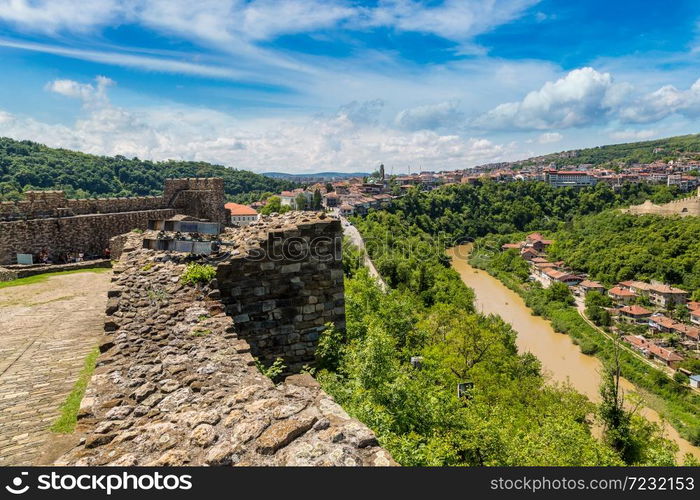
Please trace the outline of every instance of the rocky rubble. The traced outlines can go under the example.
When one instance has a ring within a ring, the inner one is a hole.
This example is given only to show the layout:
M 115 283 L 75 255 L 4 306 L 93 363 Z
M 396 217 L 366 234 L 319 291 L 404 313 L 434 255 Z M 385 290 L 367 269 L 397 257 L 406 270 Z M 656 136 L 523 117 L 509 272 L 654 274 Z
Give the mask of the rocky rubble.
M 124 252 L 114 270 L 113 287 L 109 294 L 105 332 L 96 368 L 80 408 L 77 432 L 84 433 L 80 444 L 58 459 L 57 465 L 233 465 L 381 466 L 395 465 L 390 455 L 379 446 L 372 431 L 346 414 L 309 375 L 293 375 L 277 385 L 259 371 L 247 342 L 239 338 L 233 321 L 218 298 L 219 291 L 208 286 L 183 285 L 179 279 L 186 266 L 182 255 L 139 249 L 138 241 L 124 241 Z M 134 240 L 139 236 L 131 234 L 127 239 Z

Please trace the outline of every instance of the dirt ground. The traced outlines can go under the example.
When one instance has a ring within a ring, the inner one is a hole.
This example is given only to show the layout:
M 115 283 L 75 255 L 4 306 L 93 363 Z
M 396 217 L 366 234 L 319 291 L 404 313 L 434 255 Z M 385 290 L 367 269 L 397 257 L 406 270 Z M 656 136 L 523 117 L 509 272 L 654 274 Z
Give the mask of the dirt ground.
M 35 462 L 39 453 L 52 434 L 48 429 L 59 414 L 59 408 L 70 392 L 83 366 L 85 357 L 96 344 L 103 331 L 104 313 L 111 272 L 85 273 L 54 276 L 43 282 L 0 289 L 0 465 L 29 465 Z

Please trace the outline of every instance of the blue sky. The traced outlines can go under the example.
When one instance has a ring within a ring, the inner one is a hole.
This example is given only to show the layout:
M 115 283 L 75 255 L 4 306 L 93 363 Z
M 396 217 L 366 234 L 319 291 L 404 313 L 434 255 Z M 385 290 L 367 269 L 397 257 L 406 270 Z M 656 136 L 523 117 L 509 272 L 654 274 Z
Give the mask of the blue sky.
M 699 132 L 700 102 L 700 1 L 606 0 L 446 0 L 442 1 L 384 0 L 365 2 L 338 0 L 150 0 L 91 0 L 0 0 L 0 135 L 100 154 L 120 154 L 158 160 L 169 158 L 203 160 L 256 171 L 369 171 L 381 162 L 395 172 L 460 168 L 574 148 Z

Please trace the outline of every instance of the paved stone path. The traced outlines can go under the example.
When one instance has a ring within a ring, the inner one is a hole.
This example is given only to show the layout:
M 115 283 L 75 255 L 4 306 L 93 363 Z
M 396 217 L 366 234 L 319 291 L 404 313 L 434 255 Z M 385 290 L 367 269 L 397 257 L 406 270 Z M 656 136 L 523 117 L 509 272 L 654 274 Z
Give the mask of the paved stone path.
M 59 414 L 59 408 L 71 390 L 83 366 L 85 357 L 96 344 L 103 330 L 104 313 L 111 272 L 95 273 L 88 272 L 52 277 L 44 282 L 0 289 L 0 466 L 33 464 L 41 449 L 51 435 L 49 428 Z

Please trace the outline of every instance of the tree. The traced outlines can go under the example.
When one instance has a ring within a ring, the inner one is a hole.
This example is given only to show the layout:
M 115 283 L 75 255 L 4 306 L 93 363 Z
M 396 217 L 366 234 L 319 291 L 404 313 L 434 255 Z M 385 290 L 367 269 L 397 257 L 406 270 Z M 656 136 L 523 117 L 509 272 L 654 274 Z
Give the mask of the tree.
M 619 359 L 619 343 L 615 342 L 613 348 L 613 360 L 605 368 L 600 389 L 601 401 L 599 405 L 599 414 L 604 426 L 604 435 L 607 443 L 620 454 L 621 458 L 628 464 L 633 463 L 636 457 L 631 443 L 631 413 L 624 408 L 624 397 L 620 385 L 621 371 Z
M 272 196 L 267 199 L 266 204 L 261 208 L 260 213 L 263 215 L 269 215 L 273 213 L 282 213 L 285 211 L 282 209 L 289 207 L 283 207 L 281 204 L 281 198 L 278 196 Z
M 573 297 L 569 288 L 567 285 L 561 282 L 555 281 L 545 290 L 545 296 L 549 301 L 556 302 L 561 302 L 568 305 L 573 305 L 574 301 Z
M 319 189 L 315 189 L 313 196 L 312 208 L 315 210 L 320 210 L 322 206 L 322 197 L 321 193 Z
M 330 193 L 334 191 L 334 187 L 333 187 L 332 183 L 329 182 L 325 184 L 326 193 Z
M 306 210 L 307 208 L 307 200 L 306 196 L 302 193 L 299 193 L 295 198 L 295 208 L 298 210 Z
M 677 320 L 683 322 L 687 322 L 690 318 L 690 312 L 685 304 L 677 304 L 672 313 L 673 317 Z

